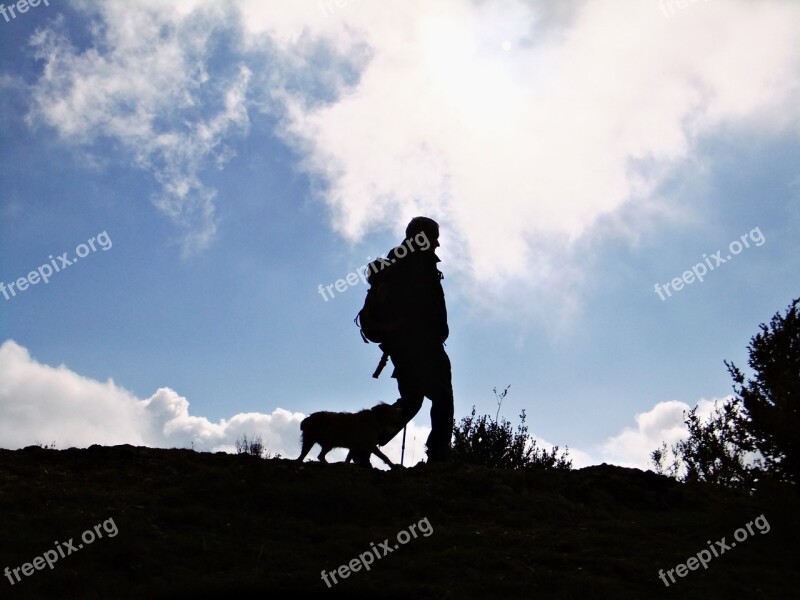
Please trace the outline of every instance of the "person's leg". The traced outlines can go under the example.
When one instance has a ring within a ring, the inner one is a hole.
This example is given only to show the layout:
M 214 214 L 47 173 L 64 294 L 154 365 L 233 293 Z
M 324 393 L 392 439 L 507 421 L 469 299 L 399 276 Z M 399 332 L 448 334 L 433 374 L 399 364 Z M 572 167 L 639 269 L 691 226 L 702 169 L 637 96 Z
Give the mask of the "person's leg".
M 396 436 L 413 418 L 420 410 L 425 397 L 424 390 L 424 381 L 425 377 L 424 370 L 425 360 L 417 354 L 417 349 L 397 346 L 388 350 L 394 367 L 393 377 L 397 380 L 399 397 L 393 405 L 400 408 L 403 416 L 400 423 L 396 429 L 381 436 L 378 441 L 378 446 L 383 446 Z
M 402 376 L 398 377 L 398 390 L 401 397 L 393 404 L 402 410 L 404 423 L 407 423 L 414 418 L 421 408 L 425 397 L 424 391 L 425 391 L 418 373 L 413 373 L 408 376 Z
M 430 413 L 431 419 L 431 432 L 426 443 L 429 461 L 444 460 L 448 458 L 451 446 L 454 412 L 454 404 L 451 368 L 449 358 L 442 347 L 441 354 L 433 363 L 435 367 L 425 393 L 431 400 L 432 404 Z
M 432 428 L 426 443 L 428 454 L 431 459 L 445 459 L 450 453 L 454 413 L 453 398 L 451 393 L 448 401 L 446 397 L 442 396 L 433 401 L 430 413 L 431 415 Z
M 399 425 L 396 429 L 381 436 L 378 440 L 378 445 L 382 446 L 386 444 L 390 441 L 414 418 L 421 408 L 424 400 L 424 392 L 417 382 L 402 377 L 397 377 L 400 396 L 392 405 L 398 407 L 402 410 L 403 416 Z

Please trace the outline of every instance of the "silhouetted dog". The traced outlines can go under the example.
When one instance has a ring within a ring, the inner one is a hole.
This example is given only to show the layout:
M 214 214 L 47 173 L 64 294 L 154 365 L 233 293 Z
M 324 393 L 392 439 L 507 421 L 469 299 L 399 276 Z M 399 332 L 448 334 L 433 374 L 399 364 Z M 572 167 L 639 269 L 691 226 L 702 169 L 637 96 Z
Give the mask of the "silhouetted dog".
M 345 461 L 350 463 L 355 453 L 366 457 L 373 453 L 394 469 L 395 465 L 381 452 L 377 445 L 378 439 L 388 432 L 395 431 L 402 423 L 402 413 L 398 407 L 382 403 L 370 409 L 366 409 L 355 413 L 322 411 L 313 413 L 300 422 L 301 431 L 302 449 L 297 461 L 302 461 L 316 442 L 322 447 L 318 457 L 321 462 L 327 462 L 325 456 L 332 448 L 347 448 L 349 452 Z

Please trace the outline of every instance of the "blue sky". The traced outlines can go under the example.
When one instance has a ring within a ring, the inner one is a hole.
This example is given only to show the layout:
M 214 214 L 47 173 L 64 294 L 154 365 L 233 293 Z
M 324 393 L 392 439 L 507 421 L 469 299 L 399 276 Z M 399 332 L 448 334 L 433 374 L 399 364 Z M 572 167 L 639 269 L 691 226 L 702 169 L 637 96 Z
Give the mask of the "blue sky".
M 662 2 L 467 2 L 299 2 L 50 2 L 0 24 L 0 163 L 0 280 L 7 285 L 104 232 L 111 243 L 0 304 L 0 447 L 55 441 L 58 447 L 119 443 L 229 450 L 240 433 L 261 433 L 268 447 L 289 456 L 298 453 L 299 419 L 316 410 L 353 410 L 396 399 L 395 381 L 369 378 L 380 352 L 362 342 L 352 321 L 367 290 L 360 282 L 326 302 L 317 292 L 399 243 L 408 219 L 422 213 L 440 221 L 457 419 L 471 410 L 495 414 L 493 387 L 511 386 L 501 413 L 513 421 L 526 408 L 530 430 L 542 442 L 569 446 L 578 465 L 604 461 L 644 466 L 648 450 L 682 435 L 681 412 L 699 403 L 705 409 L 732 389 L 722 359 L 746 365 L 746 345 L 759 325 L 797 296 L 800 165 L 800 8 L 794 2 L 721 0 L 678 7 Z M 663 301 L 653 287 L 677 278 L 744 236 L 750 246 Z M 427 402 L 411 427 L 415 456 L 420 457 L 429 422 Z

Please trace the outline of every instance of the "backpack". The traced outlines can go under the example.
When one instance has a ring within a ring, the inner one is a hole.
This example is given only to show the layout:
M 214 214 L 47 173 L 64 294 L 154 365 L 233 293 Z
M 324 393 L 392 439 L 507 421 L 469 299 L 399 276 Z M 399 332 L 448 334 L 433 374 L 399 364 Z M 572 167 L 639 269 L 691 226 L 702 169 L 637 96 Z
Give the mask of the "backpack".
M 361 336 L 365 343 L 371 342 L 381 344 L 391 340 L 402 328 L 402 319 L 399 313 L 397 303 L 397 268 L 394 260 L 379 258 L 366 265 L 367 281 L 370 285 L 362 308 L 354 319 L 355 324 L 359 327 Z M 373 377 L 377 379 L 387 361 L 388 355 L 385 350 Z

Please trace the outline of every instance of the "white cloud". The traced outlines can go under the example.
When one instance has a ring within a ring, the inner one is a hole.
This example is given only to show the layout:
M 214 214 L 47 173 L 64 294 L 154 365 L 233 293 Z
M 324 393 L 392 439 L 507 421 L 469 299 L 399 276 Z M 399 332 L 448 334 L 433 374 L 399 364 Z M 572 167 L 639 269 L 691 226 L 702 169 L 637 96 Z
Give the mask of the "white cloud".
M 193 442 L 196 449 L 212 451 L 234 446 L 236 440 L 241 434 L 262 435 L 265 446 L 286 456 L 299 453 L 299 424 L 304 415 L 277 408 L 271 414 L 245 413 L 214 424 L 205 418 L 190 415 L 188 401 L 170 388 L 160 388 L 148 399 L 139 399 L 110 380 L 104 383 L 80 376 L 63 365 L 56 368 L 36 362 L 25 349 L 9 339 L 0 348 L 0 438 L 4 447 L 18 448 L 35 443 L 55 443 L 58 448 L 83 447 L 93 444 L 111 445 L 124 443 L 157 447 L 189 447 Z
M 431 3 L 382 3 L 380 14 L 361 5 L 341 9 L 342 19 L 361 33 L 372 54 L 356 85 L 343 90 L 335 103 L 308 103 L 302 93 L 288 93 L 286 135 L 306 154 L 305 168 L 328 184 L 323 194 L 337 229 L 349 239 L 359 239 L 365 232 L 388 225 L 397 230 L 411 215 L 428 212 L 446 225 L 442 254 L 456 256 L 480 287 L 475 297 L 508 300 L 503 284 L 513 280 L 555 297 L 569 311 L 575 307 L 569 289 L 580 281 L 585 257 L 572 257 L 573 243 L 591 232 L 598 219 L 632 204 L 641 208 L 631 213 L 639 220 L 669 213 L 655 191 L 676 166 L 697 158 L 698 141 L 724 127 L 752 127 L 760 131 L 798 130 L 800 6 L 783 2 L 720 2 L 698 5 L 679 18 L 666 19 L 654 3 L 618 0 L 582 2 L 570 18 L 556 22 L 544 19 L 543 2 L 478 3 L 454 1 Z
M 14 449 L 37 443 L 56 443 L 57 448 L 126 444 L 171 448 L 193 448 L 203 451 L 234 451 L 236 440 L 245 434 L 250 438 L 261 435 L 265 448 L 286 458 L 293 458 L 300 454 L 300 423 L 305 414 L 276 407 L 271 413 L 241 413 L 214 423 L 203 417 L 191 415 L 188 400 L 169 388 L 161 388 L 148 398 L 140 399 L 110 380 L 104 383 L 80 376 L 63 365 L 53 367 L 36 362 L 26 349 L 9 339 L 0 348 L 0 441 L 2 447 Z M 636 427 L 625 427 L 622 432 L 608 439 L 597 452 L 588 453 L 575 448 L 569 448 L 574 469 L 603 462 L 644 469 L 650 469 L 649 454 L 664 441 L 669 445 L 687 436 L 682 414 L 691 406 L 676 400 L 657 403 L 651 410 L 635 415 Z M 426 458 L 424 447 L 430 428 L 411 421 L 407 429 L 404 465 L 411 466 Z M 399 464 L 401 455 L 402 435 L 398 435 L 382 449 L 390 459 Z M 719 398 L 698 401 L 700 418 L 708 418 Z M 334 450 L 327 456 L 330 461 L 344 461 L 346 450 Z M 554 446 L 546 440 L 535 436 L 538 447 L 548 450 Z M 373 456 L 373 466 L 384 468 L 383 462 Z M 318 446 L 309 456 L 314 460 L 318 451 Z
M 113 0 L 101 3 L 78 2 L 90 17 L 98 17 L 91 46 L 81 51 L 62 34 L 63 23 L 36 32 L 31 41 L 36 57 L 43 62 L 43 73 L 32 89 L 32 106 L 26 120 L 32 125 L 45 124 L 55 128 L 65 143 L 90 145 L 107 139 L 129 153 L 135 164 L 152 172 L 162 189 L 152 202 L 182 230 L 182 249 L 186 254 L 205 247 L 215 234 L 214 201 L 216 192 L 201 181 L 201 172 L 212 165 L 220 167 L 235 154 L 225 139 L 247 132 L 249 122 L 245 100 L 251 72 L 244 64 L 233 64 L 229 70 L 212 78 L 207 68 L 208 46 L 227 18 L 223 9 L 215 11 L 196 2 L 166 4 L 149 1 L 133 3 Z
M 292 145 L 330 212 L 333 227 L 351 241 L 384 226 L 399 231 L 410 216 L 425 212 L 443 221 L 443 257 L 458 256 L 447 268 L 461 270 L 473 301 L 491 307 L 533 310 L 526 298 L 536 292 L 541 310 L 562 320 L 581 307 L 579 286 L 590 265 L 576 250 L 578 241 L 590 239 L 601 217 L 624 214 L 626 221 L 603 235 L 636 236 L 643 223 L 681 215 L 657 190 L 677 166 L 704 158 L 698 155 L 699 141 L 726 128 L 767 133 L 800 131 L 800 5 L 779 0 L 708 2 L 665 18 L 657 3 L 638 0 L 593 0 L 571 3 L 507 1 L 477 3 L 465 0 L 322 3 L 315 0 L 215 2 L 210 0 L 86 2 L 75 3 L 96 21 L 91 45 L 75 49 L 56 26 L 38 32 L 33 41 L 44 71 L 33 87 L 33 108 L 28 121 L 54 126 L 64 140 L 86 144 L 109 138 L 128 150 L 137 165 L 150 170 L 163 188 L 154 203 L 182 229 L 184 251 L 205 247 L 215 234 L 217 192 L 202 181 L 205 170 L 229 161 L 236 137 L 246 134 L 253 110 L 270 113 L 278 124 L 276 133 Z M 213 53 L 229 33 L 224 61 Z
M 650 453 L 666 442 L 669 447 L 678 441 L 687 437 L 688 431 L 683 420 L 684 411 L 688 412 L 693 407 L 681 401 L 672 400 L 657 403 L 651 410 L 637 414 L 635 418 L 636 428 L 627 427 L 619 434 L 608 439 L 602 446 L 601 452 L 604 461 L 623 466 L 640 468 L 644 470 L 651 469 Z M 713 411 L 715 401 L 725 401 L 726 397 L 712 400 L 700 399 L 697 404 L 699 417 L 706 419 Z
M 274 409 L 271 414 L 240 413 L 214 424 L 206 418 L 191 415 L 188 400 L 169 388 L 160 388 L 148 399 L 139 399 L 110 380 L 104 383 L 80 376 L 63 365 L 54 368 L 37 362 L 26 349 L 9 339 L 0 348 L 0 444 L 6 448 L 15 449 L 36 443 L 49 444 L 55 442 L 57 448 L 84 447 L 94 444 L 109 445 L 126 444 L 171 448 L 193 448 L 203 451 L 235 451 L 235 443 L 243 434 L 251 438 L 260 435 L 265 448 L 286 458 L 295 458 L 300 452 L 300 422 L 306 415 L 281 408 Z M 430 430 L 411 422 L 407 431 L 405 465 L 411 465 L 424 458 L 424 443 Z M 402 436 L 398 436 L 383 448 L 391 460 L 400 463 Z M 335 450 L 328 455 L 329 461 L 344 460 L 345 450 Z M 373 457 L 373 464 L 380 467 L 383 463 Z
M 41 365 L 32 359 L 26 349 L 9 340 L 0 347 L 0 439 L 5 447 L 16 448 L 36 442 L 48 444 L 55 441 L 58 446 L 118 443 L 144 444 L 137 411 L 137 399 L 111 382 L 102 383 L 81 377 L 62 366 L 57 368 Z
M 251 439 L 260 434 L 265 448 L 286 458 L 294 458 L 300 453 L 300 423 L 306 415 L 281 408 L 274 409 L 271 414 L 241 413 L 214 423 L 203 417 L 190 415 L 190 402 L 170 388 L 161 388 L 148 398 L 140 399 L 110 380 L 104 383 L 80 376 L 63 365 L 54 368 L 37 362 L 24 347 L 9 339 L 0 348 L 0 446 L 14 449 L 37 443 L 49 444 L 55 442 L 57 448 L 84 447 L 94 444 L 108 445 L 125 444 L 170 448 L 187 448 L 191 446 L 198 450 L 234 452 L 237 439 L 244 435 Z M 407 426 L 404 465 L 412 466 L 426 458 L 425 445 L 431 427 L 412 422 Z M 394 463 L 401 463 L 402 432 L 382 449 Z M 587 454 L 570 450 L 576 467 L 593 464 Z M 347 451 L 338 448 L 328 455 L 328 461 L 343 461 Z M 320 449 L 317 445 L 306 460 L 315 460 Z M 372 464 L 379 468 L 386 468 L 380 459 L 372 457 Z M 551 448 L 552 444 L 537 438 L 540 448 Z

